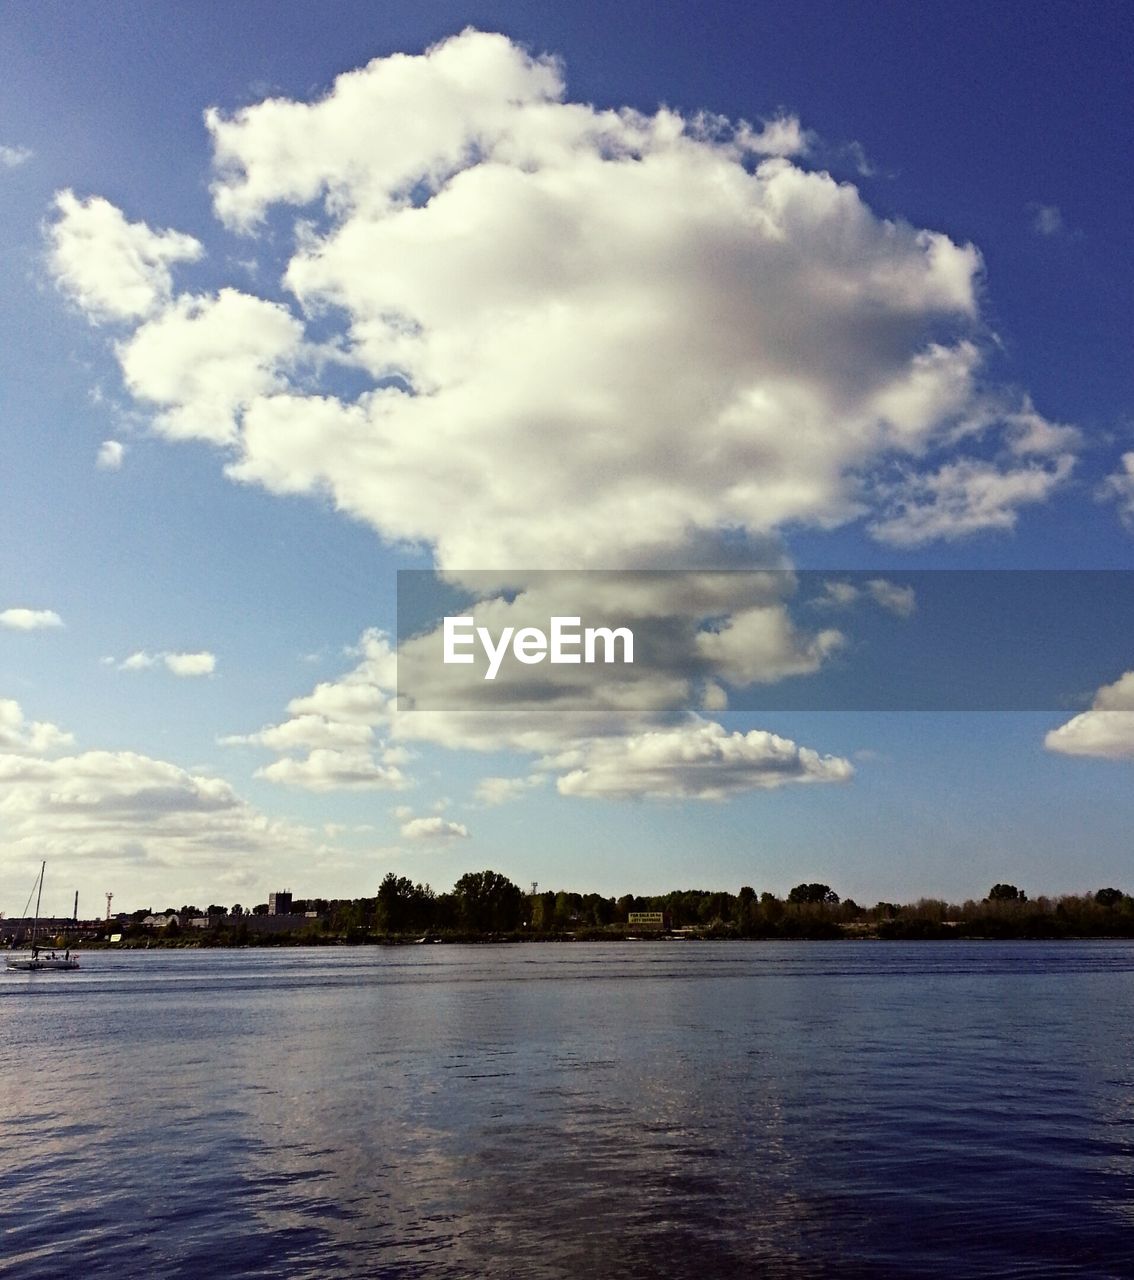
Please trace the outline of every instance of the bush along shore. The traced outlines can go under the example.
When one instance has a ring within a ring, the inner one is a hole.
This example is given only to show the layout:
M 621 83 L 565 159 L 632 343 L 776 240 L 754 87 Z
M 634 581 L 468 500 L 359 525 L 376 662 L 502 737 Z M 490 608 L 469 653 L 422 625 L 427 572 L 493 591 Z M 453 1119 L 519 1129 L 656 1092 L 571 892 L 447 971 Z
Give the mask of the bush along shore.
M 464 874 L 451 891 L 440 893 L 392 873 L 385 877 L 374 896 L 346 900 L 298 899 L 276 894 L 275 912 L 267 904 L 199 907 L 189 904 L 155 913 L 150 907 L 89 923 L 51 922 L 54 945 L 137 947 L 343 945 L 426 943 L 703 940 L 724 939 L 1001 939 L 1134 938 L 1134 897 L 1112 886 L 1082 894 L 1031 898 L 1014 884 L 996 883 L 985 897 L 957 904 L 930 898 L 906 904 L 881 901 L 869 907 L 841 897 L 825 883 L 800 883 L 783 897 L 746 886 L 737 892 L 691 889 L 661 894 L 614 897 L 567 891 L 525 892 L 502 874 L 490 870 Z M 6 921 L 6 944 L 20 946 L 20 921 Z

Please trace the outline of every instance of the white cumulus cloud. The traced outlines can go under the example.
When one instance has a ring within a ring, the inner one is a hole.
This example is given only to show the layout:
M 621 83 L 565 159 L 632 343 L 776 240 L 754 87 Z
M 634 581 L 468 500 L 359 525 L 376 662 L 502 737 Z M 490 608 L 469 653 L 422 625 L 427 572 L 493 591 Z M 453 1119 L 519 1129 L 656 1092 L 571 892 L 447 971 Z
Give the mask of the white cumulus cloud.
M 216 666 L 215 654 L 205 651 L 190 653 L 167 653 L 163 655 L 163 660 L 167 668 L 175 675 L 182 677 L 196 677 L 212 674 Z
M 412 818 L 402 823 L 400 830 L 402 837 L 417 840 L 450 840 L 456 838 L 469 838 L 470 832 L 464 824 L 436 816 Z
M 374 754 L 364 749 L 338 749 L 321 747 L 312 749 L 304 758 L 286 756 L 257 771 L 257 776 L 274 782 L 315 792 L 327 792 L 339 790 L 402 790 L 411 783 L 400 767 L 405 758 L 397 751 L 375 758 Z
M 343 790 L 402 790 L 413 784 L 402 768 L 411 758 L 407 748 L 376 737 L 375 729 L 388 730 L 395 694 L 395 657 L 384 634 L 375 630 L 364 632 L 355 651 L 361 661 L 340 680 L 320 682 L 311 693 L 291 699 L 288 719 L 250 734 L 225 736 L 221 744 L 261 747 L 277 753 L 280 758 L 257 771 L 257 776 L 284 785 L 316 792 Z
M 297 356 L 302 326 L 284 307 L 231 289 L 222 289 L 215 298 L 183 296 L 143 326 L 119 349 L 124 379 L 133 396 L 160 409 L 153 422 L 158 432 L 172 439 L 198 438 L 220 445 L 234 441 L 238 414 L 257 399 L 282 386 L 280 369 Z
M 1047 501 L 1072 472 L 1079 435 L 1041 416 L 1021 390 L 996 384 L 985 357 L 996 346 L 980 312 L 983 264 L 977 247 L 872 211 L 857 188 L 807 165 L 814 138 L 793 115 L 751 124 L 704 114 L 598 108 L 569 99 L 563 67 L 500 36 L 467 30 L 418 55 L 394 54 L 342 75 L 313 101 L 276 98 L 205 116 L 214 151 L 213 208 L 222 225 L 256 238 L 265 296 L 228 286 L 211 295 L 174 294 L 169 266 L 199 253 L 196 241 L 131 223 L 109 204 L 63 196 L 51 233 L 56 276 L 91 312 L 137 321 L 116 347 L 126 385 L 162 435 L 220 446 L 230 478 L 278 493 L 318 495 L 394 544 L 426 547 L 440 569 L 722 565 L 739 543 L 766 564 L 785 529 L 862 522 L 874 537 L 902 547 L 1012 529 L 1025 507 Z M 401 785 L 399 742 L 521 751 L 562 761 L 560 789 L 572 794 L 682 794 L 709 798 L 784 781 L 839 780 L 851 766 L 771 736 L 732 735 L 708 722 L 661 723 L 678 705 L 722 709 L 727 685 L 813 672 L 843 641 L 834 629 L 811 635 L 794 624 L 782 601 L 728 598 L 711 627 L 688 633 L 651 677 L 577 691 L 561 678 L 548 705 L 511 718 L 485 712 L 393 716 L 392 654 L 372 637 L 356 670 L 291 702 L 286 719 L 247 737 L 280 756 L 262 775 L 313 789 Z M 279 221 L 291 217 L 295 233 L 278 281 L 266 279 Z M 95 270 L 62 252 L 87 237 Z M 564 722 L 562 699 L 574 698 L 590 718 Z M 869 589 L 874 602 L 900 613 L 906 599 Z M 665 763 L 666 752 L 691 753 L 698 764 Z
M 700 564 L 716 538 L 774 536 L 789 525 L 829 526 L 865 516 L 876 537 L 905 545 L 1013 527 L 1020 507 L 1045 500 L 1070 470 L 1075 438 L 1037 414 L 1023 394 L 989 383 L 978 294 L 982 263 L 975 247 L 873 213 L 855 187 L 804 167 L 810 136 L 793 116 L 753 126 L 708 116 L 598 109 L 568 99 L 562 67 L 497 36 L 467 30 L 420 55 L 395 54 L 343 75 L 316 101 L 274 99 L 206 117 L 215 150 L 214 209 L 224 224 L 253 234 L 268 211 L 294 209 L 296 242 L 282 279 L 304 321 L 277 301 L 225 288 L 214 297 L 169 297 L 167 263 L 183 251 L 143 227 L 142 277 L 145 321 L 119 348 L 126 383 L 166 435 L 225 445 L 232 478 L 283 493 L 320 493 L 391 540 L 428 545 L 441 566 Z M 370 386 L 346 397 L 305 347 L 309 322 L 332 332 L 319 349 L 353 365 Z M 120 240 L 139 226 L 96 207 Z M 59 227 L 91 208 L 71 201 Z
M 0 627 L 15 630 L 35 630 L 57 628 L 64 626 L 61 617 L 54 610 L 34 609 L 22 607 L 11 607 L 0 612 Z
M 228 782 L 130 751 L 91 751 L 59 755 L 73 746 L 73 736 L 46 722 L 29 721 L 16 701 L 0 698 L 0 837 L 10 857 L 111 860 L 163 867 L 230 867 L 233 857 L 258 859 L 265 867 L 273 857 L 314 851 L 311 833 L 287 823 L 269 819 L 239 797 Z
M 28 721 L 25 717 L 20 704 L 12 699 L 0 698 L 0 753 L 42 755 L 70 746 L 73 742 L 73 736 L 48 722 Z
M 1091 708 L 1050 732 L 1045 736 L 1045 745 L 1049 750 L 1069 755 L 1116 759 L 1134 759 L 1134 671 L 1124 673 L 1115 683 L 1100 688 L 1096 694 Z
M 132 320 L 146 316 L 168 300 L 172 291 L 171 265 L 197 260 L 204 250 L 195 238 L 171 230 L 156 232 L 142 222 L 130 223 L 121 211 L 100 196 L 82 200 L 69 190 L 57 194 L 54 219 L 48 227 L 49 266 L 58 284 L 94 319 Z
M 793 782 L 839 782 L 851 779 L 854 769 L 846 759 L 823 755 L 767 731 L 729 732 L 717 723 L 699 721 L 671 729 L 653 730 L 629 737 L 597 741 L 584 750 L 577 765 L 557 780 L 561 794 L 619 799 L 640 796 L 662 799 L 722 800 L 740 792 L 778 787 Z
M 93 751 L 52 759 L 0 754 L 0 821 L 14 850 L 48 850 L 60 856 L 159 861 L 166 864 L 216 864 L 241 854 L 277 854 L 303 843 L 299 833 L 256 812 L 222 780 L 190 773 L 175 765 L 130 752 Z

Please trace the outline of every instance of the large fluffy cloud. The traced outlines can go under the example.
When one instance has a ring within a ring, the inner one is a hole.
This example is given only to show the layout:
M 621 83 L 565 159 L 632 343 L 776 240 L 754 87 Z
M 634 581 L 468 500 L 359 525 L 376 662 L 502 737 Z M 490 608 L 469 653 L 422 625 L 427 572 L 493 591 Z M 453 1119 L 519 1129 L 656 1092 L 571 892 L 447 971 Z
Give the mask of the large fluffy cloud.
M 780 119 L 757 129 L 712 117 L 600 109 L 567 100 L 562 68 L 497 36 L 468 31 L 418 56 L 394 55 L 340 77 L 318 101 L 271 100 L 206 119 L 215 146 L 215 212 L 227 226 L 253 234 L 271 210 L 296 208 L 296 243 L 282 279 L 332 359 L 354 365 L 370 386 L 347 397 L 328 379 L 298 377 L 302 327 L 279 302 L 231 291 L 169 299 L 169 264 L 195 255 L 194 242 L 144 228 L 102 203 L 63 196 L 52 232 L 56 275 L 94 314 L 146 317 L 119 350 L 128 388 L 158 409 L 159 431 L 225 445 L 232 477 L 280 492 L 322 492 L 391 539 L 428 544 L 446 567 L 585 566 L 703 562 L 715 539 L 773 534 L 794 523 L 828 526 L 866 515 L 876 536 L 902 545 L 1011 527 L 1021 506 L 1044 500 L 1071 469 L 1075 433 L 1044 421 L 1021 395 L 991 385 L 985 369 L 977 250 L 938 233 L 875 216 L 854 187 L 801 166 L 809 139 L 796 120 Z
M 1091 708 L 1046 734 L 1045 745 L 1048 749 L 1062 754 L 1115 759 L 1134 759 L 1134 671 L 1125 673 L 1115 683 L 1099 688 Z
M 198 255 L 197 241 L 132 222 L 104 202 L 62 196 L 50 232 L 55 276 L 90 313 L 134 322 L 116 348 L 126 386 L 165 437 L 202 440 L 222 449 L 229 477 L 279 493 L 319 494 L 393 543 L 427 546 L 440 569 L 699 567 L 731 564 L 738 547 L 765 565 L 786 528 L 863 521 L 874 537 L 902 546 L 1012 528 L 1022 507 L 1045 501 L 1072 471 L 1077 432 L 1042 418 L 1023 393 L 995 383 L 980 305 L 982 262 L 976 247 L 872 212 L 854 186 L 806 165 L 814 139 L 788 116 L 755 127 L 713 116 L 598 108 L 568 99 L 562 67 L 501 37 L 468 30 L 417 56 L 395 54 L 343 75 L 315 101 L 270 100 L 205 117 L 214 147 L 214 212 L 227 229 L 257 237 L 266 261 L 289 218 L 294 232 L 276 291 L 174 292 L 169 269 Z M 314 789 L 403 786 L 397 742 L 518 750 L 561 763 L 563 791 L 714 796 L 788 780 L 838 779 L 842 766 L 770 737 L 734 736 L 687 713 L 726 705 L 721 680 L 750 683 L 814 671 L 841 644 L 839 632 L 803 633 L 777 602 L 741 598 L 723 600 L 715 619 L 644 677 L 582 689 L 570 722 L 561 713 L 574 694 L 565 676 L 543 708 L 392 715 L 394 682 L 374 639 L 355 672 L 289 704 L 289 718 L 258 736 L 280 755 L 264 776 Z

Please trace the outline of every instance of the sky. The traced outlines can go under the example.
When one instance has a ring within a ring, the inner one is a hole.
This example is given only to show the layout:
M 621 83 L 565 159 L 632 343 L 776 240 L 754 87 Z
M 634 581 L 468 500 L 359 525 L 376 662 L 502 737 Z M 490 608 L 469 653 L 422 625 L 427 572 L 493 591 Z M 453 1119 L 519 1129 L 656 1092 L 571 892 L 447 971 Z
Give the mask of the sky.
M 463 871 L 493 867 L 522 884 L 614 893 L 825 882 L 858 901 L 977 897 L 1006 879 L 1034 894 L 1133 886 L 1134 644 L 1127 641 L 1134 548 L 1134 391 L 1131 354 L 1134 14 L 1122 3 L 644 5 L 437 3 L 48 3 L 6 5 L 0 64 L 0 909 L 17 915 L 42 859 L 49 863 L 45 910 L 120 908 L 371 894 L 388 870 L 446 890 Z M 397 650 L 399 570 L 484 587 L 477 618 L 503 626 L 568 614 L 632 622 L 664 638 L 632 672 L 542 670 L 540 696 L 505 706 L 509 682 L 478 688 L 475 706 L 439 700 L 425 632 Z M 880 678 L 899 649 L 933 696 L 870 700 L 838 694 Z M 1021 571 L 1017 622 L 988 621 L 986 571 Z M 397 696 L 422 670 L 436 710 L 409 709 Z

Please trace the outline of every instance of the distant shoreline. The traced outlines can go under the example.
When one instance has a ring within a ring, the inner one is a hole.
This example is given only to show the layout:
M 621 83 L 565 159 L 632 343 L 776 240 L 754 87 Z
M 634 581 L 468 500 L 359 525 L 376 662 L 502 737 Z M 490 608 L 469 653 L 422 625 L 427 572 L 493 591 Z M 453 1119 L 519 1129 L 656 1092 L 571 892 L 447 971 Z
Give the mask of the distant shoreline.
M 1058 935 L 1031 933 L 989 935 L 951 929 L 942 932 L 911 935 L 884 935 L 876 931 L 841 932 L 833 935 L 751 936 L 713 934 L 588 935 L 457 935 L 427 940 L 395 936 L 360 939 L 295 937 L 284 935 L 250 941 L 195 939 L 168 939 L 132 940 L 119 942 L 79 941 L 70 944 L 70 951 L 95 952 L 127 952 L 182 950 L 244 950 L 397 948 L 442 945 L 516 945 L 659 944 L 683 942 L 804 943 L 831 942 L 848 943 L 927 942 L 1082 942 L 1091 941 L 1134 942 L 1132 934 L 1114 933 L 1070 933 Z M 10 949 L 15 953 L 29 949 L 18 946 Z
M 810 941 L 1123 939 L 1134 938 L 1134 896 L 1111 886 L 1086 894 L 1031 898 L 1013 883 L 995 883 L 985 898 L 956 903 L 926 897 L 904 904 L 882 901 L 866 908 L 819 882 L 797 884 L 784 898 L 746 886 L 737 891 L 675 890 L 663 895 L 610 897 L 566 891 L 524 892 L 506 877 L 490 870 L 464 874 L 446 894 L 388 873 L 375 896 L 352 899 L 297 899 L 288 891 L 275 892 L 255 908 L 187 905 L 157 913 L 148 908 L 94 921 L 47 918 L 0 921 L 0 945 L 26 949 L 35 937 L 43 949 L 118 947 L 122 949 L 301 946 L 395 946 L 443 943 L 488 944 L 758 940 Z

